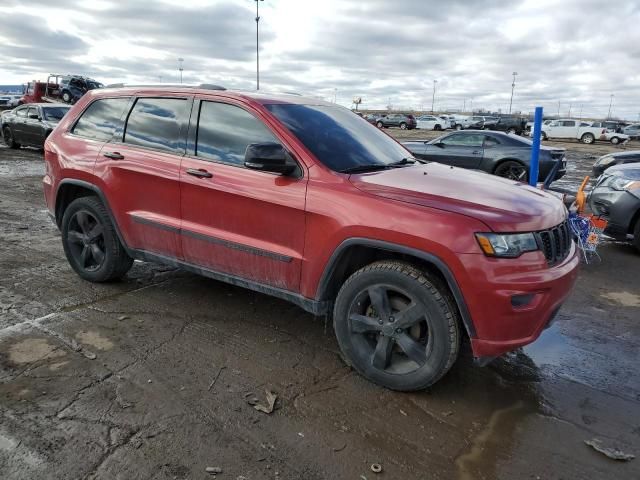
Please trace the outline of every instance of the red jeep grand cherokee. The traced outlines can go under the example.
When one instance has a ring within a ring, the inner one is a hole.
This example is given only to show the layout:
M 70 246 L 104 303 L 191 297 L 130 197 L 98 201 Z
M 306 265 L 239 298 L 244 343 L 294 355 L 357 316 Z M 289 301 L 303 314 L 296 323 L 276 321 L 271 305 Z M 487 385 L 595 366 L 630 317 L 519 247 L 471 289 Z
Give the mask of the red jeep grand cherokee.
M 482 173 L 416 160 L 396 141 L 344 107 L 298 96 L 229 92 L 220 87 L 126 87 L 89 91 L 71 110 L 46 141 L 44 189 L 47 205 L 62 233 L 63 248 L 73 269 L 84 279 L 101 283 L 124 276 L 136 259 L 165 263 L 288 300 L 316 315 L 332 315 L 337 340 L 347 362 L 371 381 L 395 390 L 417 390 L 431 385 L 444 375 L 456 359 L 462 335 L 469 336 L 474 355 L 482 362 L 535 340 L 554 317 L 576 280 L 578 257 L 566 223 L 567 211 L 559 200 L 529 186 Z

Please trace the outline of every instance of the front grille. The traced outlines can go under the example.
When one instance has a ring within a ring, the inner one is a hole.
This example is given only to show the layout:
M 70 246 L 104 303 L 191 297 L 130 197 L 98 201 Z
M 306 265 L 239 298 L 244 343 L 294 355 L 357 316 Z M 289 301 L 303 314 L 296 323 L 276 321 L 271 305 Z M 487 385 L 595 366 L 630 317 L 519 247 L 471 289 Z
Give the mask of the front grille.
M 549 265 L 554 265 L 564 260 L 568 255 L 571 249 L 572 241 L 572 235 L 567 221 L 566 221 L 551 229 L 538 232 L 536 234 L 537 241 L 540 248 L 542 250 Z

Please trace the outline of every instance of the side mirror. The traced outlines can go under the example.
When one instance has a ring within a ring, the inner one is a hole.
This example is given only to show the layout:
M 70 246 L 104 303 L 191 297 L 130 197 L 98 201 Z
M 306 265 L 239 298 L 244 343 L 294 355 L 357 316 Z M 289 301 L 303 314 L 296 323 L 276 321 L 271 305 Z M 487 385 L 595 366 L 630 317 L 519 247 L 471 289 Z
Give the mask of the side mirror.
M 39 120 L 40 118 L 38 114 L 37 113 L 35 114 L 29 114 L 28 118 L 31 119 Z
M 248 145 L 245 152 L 245 167 L 250 169 L 276 173 L 283 175 L 288 175 L 294 172 L 298 166 L 289 153 L 279 143 L 271 142 L 265 143 L 256 143 Z
M 438 143 L 434 143 L 433 145 L 439 148 L 445 148 L 445 144 L 441 142 L 436 142 Z

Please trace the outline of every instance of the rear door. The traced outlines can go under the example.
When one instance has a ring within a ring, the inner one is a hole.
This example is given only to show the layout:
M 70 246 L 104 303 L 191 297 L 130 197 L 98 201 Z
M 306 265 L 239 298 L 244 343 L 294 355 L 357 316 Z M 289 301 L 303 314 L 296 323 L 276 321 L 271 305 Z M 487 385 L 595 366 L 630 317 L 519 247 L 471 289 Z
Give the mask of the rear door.
M 206 99 L 195 102 L 192 114 L 189 138 L 189 153 L 183 160 L 180 174 L 181 178 L 182 243 L 185 261 L 219 272 L 288 290 L 298 290 L 301 261 L 304 248 L 306 177 L 295 178 L 244 168 L 244 154 L 249 143 L 282 142 L 265 123 L 261 113 L 236 102 L 225 103 Z
M 425 154 L 426 159 L 446 164 L 463 168 L 477 168 L 482 160 L 484 135 L 477 133 L 460 132 L 449 135 L 441 139 L 438 144 L 428 144 Z
M 23 140 L 26 144 L 39 146 L 43 144 L 43 131 L 42 118 L 40 110 L 36 105 L 28 108 L 27 114 L 23 128 Z
M 169 96 L 134 98 L 128 106 L 123 128 L 118 129 L 112 141 L 103 146 L 96 162 L 96 174 L 105 179 L 104 188 L 127 244 L 131 248 L 170 258 L 182 259 L 180 244 L 180 163 L 186 147 L 186 134 L 192 97 L 183 95 Z
M 570 120 L 560 121 L 560 126 L 558 130 L 557 138 L 577 138 L 578 134 L 578 126 L 576 121 Z

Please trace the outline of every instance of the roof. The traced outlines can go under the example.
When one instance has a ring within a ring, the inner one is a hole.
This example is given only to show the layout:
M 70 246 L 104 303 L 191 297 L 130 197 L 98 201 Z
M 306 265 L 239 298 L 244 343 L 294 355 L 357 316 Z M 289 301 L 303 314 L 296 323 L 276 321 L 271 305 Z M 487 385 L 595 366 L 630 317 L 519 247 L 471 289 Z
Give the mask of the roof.
M 31 106 L 52 107 L 50 106 L 58 107 L 62 106 L 71 108 L 71 105 L 65 103 L 59 102 L 41 102 L 37 103 L 26 103 L 22 105 L 19 106 L 23 107 Z
M 221 87 L 206 85 L 198 86 L 176 85 L 127 85 L 117 84 L 112 86 L 109 85 L 104 88 L 90 91 L 98 95 L 102 92 L 115 90 L 125 92 L 133 93 L 144 92 L 153 92 L 182 93 L 190 95 L 196 94 L 201 95 L 214 95 L 218 97 L 224 97 L 245 99 L 249 99 L 262 104 L 276 104 L 280 103 L 287 104 L 322 105 L 336 105 L 317 98 L 301 96 L 295 93 L 279 93 L 221 89 Z

